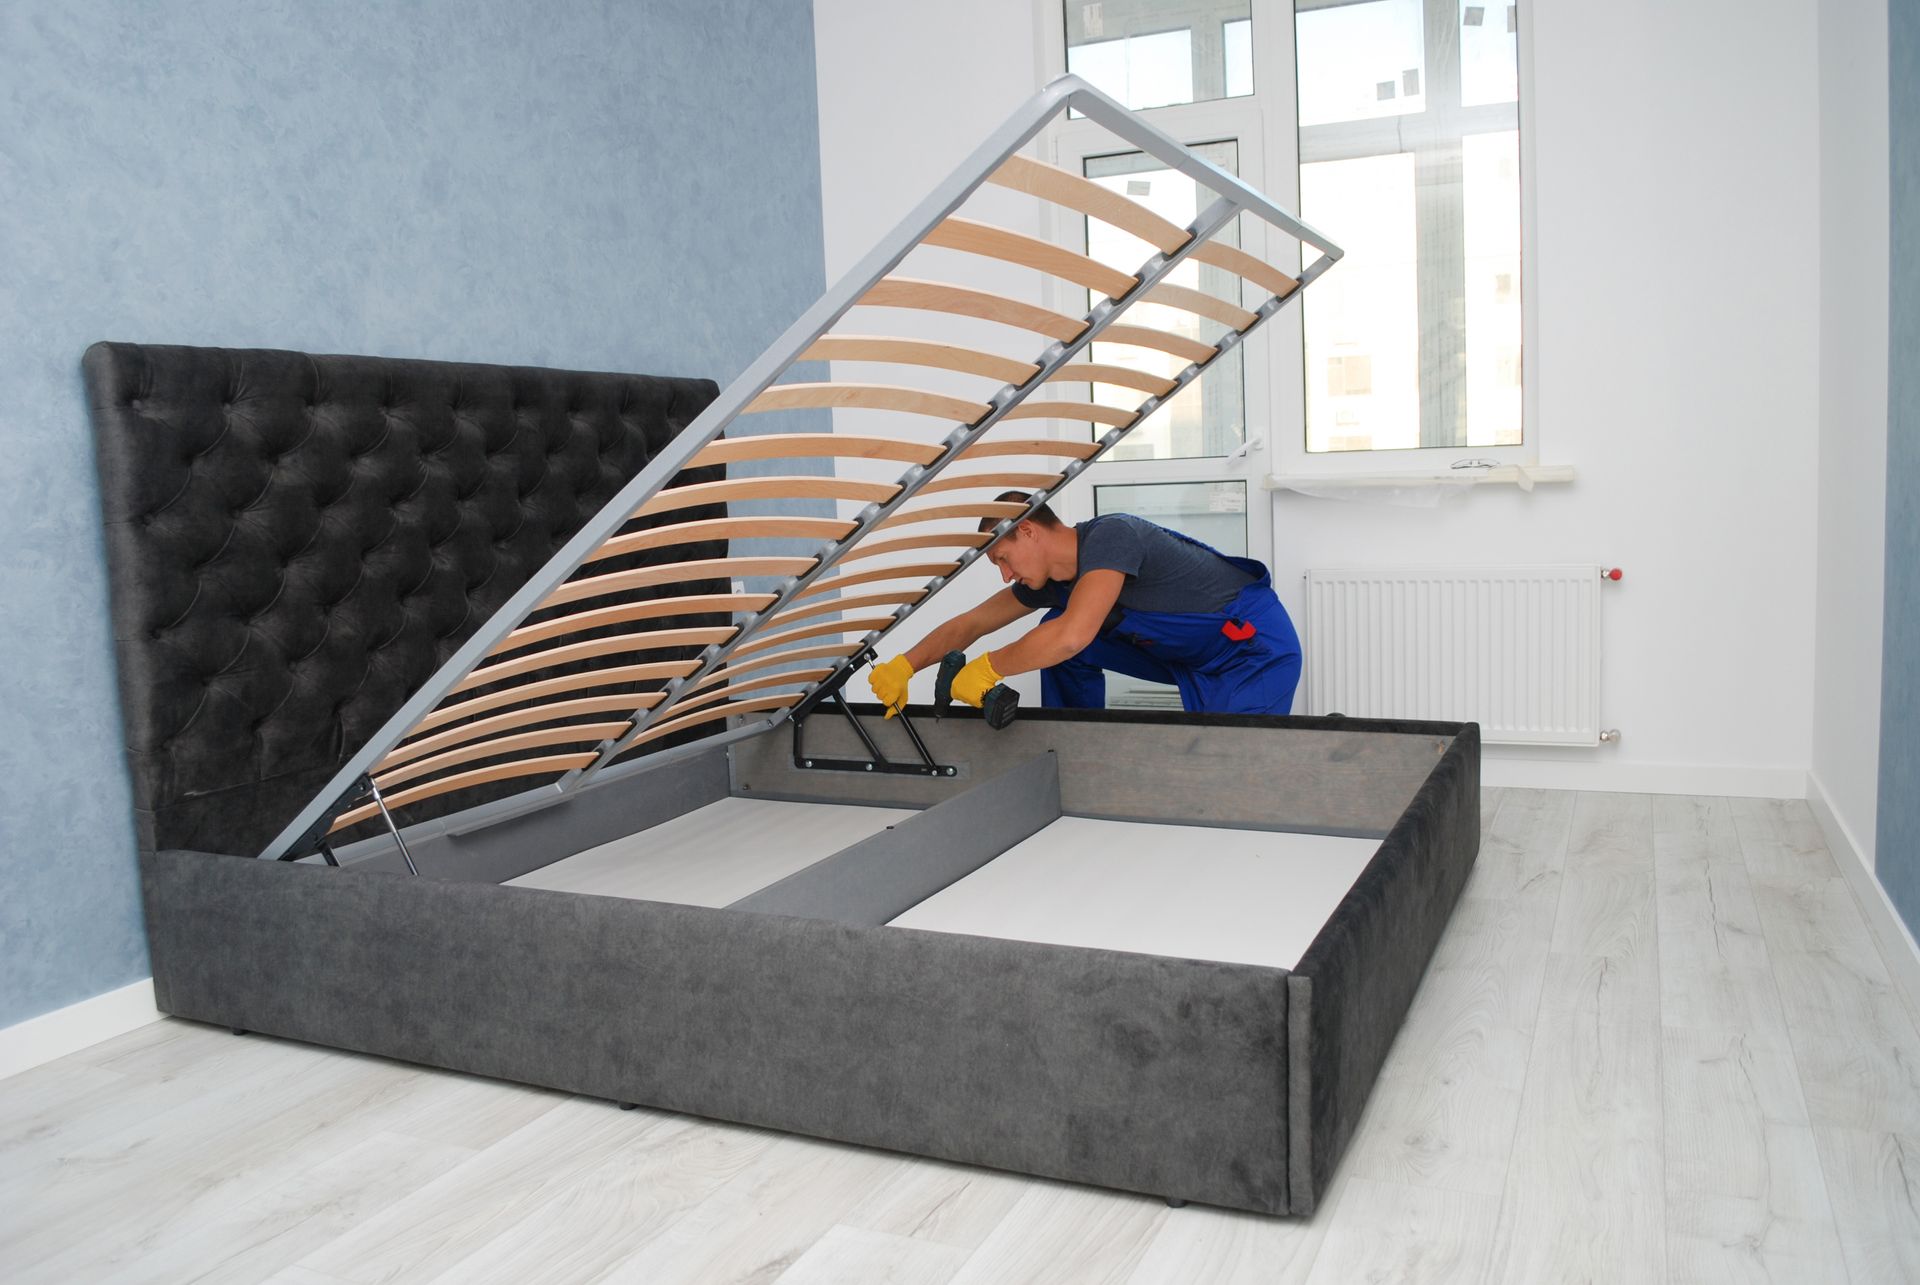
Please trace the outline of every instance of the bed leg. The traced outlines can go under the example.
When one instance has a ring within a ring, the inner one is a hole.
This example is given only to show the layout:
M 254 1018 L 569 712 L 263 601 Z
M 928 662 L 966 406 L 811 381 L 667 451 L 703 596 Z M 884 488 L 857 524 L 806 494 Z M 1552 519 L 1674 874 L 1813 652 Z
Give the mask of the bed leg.
M 637 1109 L 637 1103 L 629 1102 L 619 1102 L 618 1105 L 622 1111 L 631 1111 Z
M 1168 1197 L 1164 1199 L 1168 1207 L 1173 1208 L 1183 1208 L 1187 1206 L 1188 1202 L 1183 1199 Z
M 235 1026 L 229 1028 L 232 1035 L 237 1036 L 244 1036 L 250 1033 L 247 1029 Z

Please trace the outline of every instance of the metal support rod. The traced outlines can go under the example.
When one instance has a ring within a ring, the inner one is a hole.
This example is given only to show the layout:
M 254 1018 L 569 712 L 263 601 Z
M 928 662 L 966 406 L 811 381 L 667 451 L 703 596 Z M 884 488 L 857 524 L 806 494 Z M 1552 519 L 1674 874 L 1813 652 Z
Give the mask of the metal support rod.
M 845 700 L 842 692 L 837 690 L 829 698 L 845 717 L 873 761 L 877 764 L 885 764 L 889 761 L 873 740 Z
M 406 843 L 393 817 L 388 809 L 379 786 L 370 782 L 372 796 L 394 839 L 410 875 L 417 877 L 419 873 L 411 857 Z
M 912 742 L 917 752 L 928 767 L 936 767 L 937 765 L 927 746 L 903 708 L 895 714 L 901 726 Z

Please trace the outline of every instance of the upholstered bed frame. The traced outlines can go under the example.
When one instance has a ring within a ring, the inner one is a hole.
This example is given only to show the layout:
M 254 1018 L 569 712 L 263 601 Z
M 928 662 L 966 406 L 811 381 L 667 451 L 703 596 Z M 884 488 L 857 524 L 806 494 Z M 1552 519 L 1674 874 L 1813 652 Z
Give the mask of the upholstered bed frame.
M 187 1018 L 587 1094 L 974 1163 L 1264 1212 L 1308 1214 L 1328 1181 L 1477 851 L 1478 732 L 1473 726 L 1031 710 L 1001 733 L 968 715 L 945 717 L 926 734 L 952 778 L 809 771 L 796 765 L 786 729 L 606 778 L 568 805 L 462 834 L 457 815 L 412 825 L 415 879 L 380 835 L 342 849 L 345 869 L 253 857 L 343 755 L 567 534 L 713 395 L 704 381 L 114 343 L 94 345 L 84 363 L 98 441 L 121 683 L 157 1003 Z M 1059 814 L 1383 836 L 1379 850 L 1292 970 L 886 927 L 886 921 Z M 505 880 L 730 795 L 926 808 L 862 854 L 851 850 L 761 905 L 719 909 L 500 886 Z M 809 754 L 858 758 L 864 750 L 844 720 L 815 717 L 805 726 Z M 912 752 L 890 723 L 874 732 L 895 758 Z

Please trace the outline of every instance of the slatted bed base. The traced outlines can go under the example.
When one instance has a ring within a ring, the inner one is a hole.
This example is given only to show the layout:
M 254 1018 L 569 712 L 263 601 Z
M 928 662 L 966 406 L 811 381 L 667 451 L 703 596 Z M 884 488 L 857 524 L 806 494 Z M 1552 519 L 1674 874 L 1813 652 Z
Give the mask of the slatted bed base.
M 1341 253 L 1331 241 L 1071 76 L 1027 104 L 647 466 L 443 665 L 341 769 L 261 855 L 286 858 L 371 817 L 512 778 L 548 776 L 565 797 L 618 763 L 681 732 L 720 734 L 736 714 L 774 725 L 839 686 L 875 645 L 1037 506 L 1046 502 L 1330 267 Z M 1048 122 L 1072 108 L 1200 184 L 1213 200 L 1184 228 L 1103 185 L 1019 154 Z M 958 212 L 984 184 L 1027 194 L 1059 211 L 1126 231 L 1155 248 L 1145 262 L 1117 265 Z M 1067 313 L 956 281 L 903 274 L 902 261 L 924 245 L 960 264 L 1006 266 L 1086 296 L 1086 309 Z M 885 332 L 927 313 L 991 323 L 1020 356 Z M 742 681 L 741 660 L 791 648 L 828 663 Z M 1273 243 L 1268 260 L 1216 238 L 1246 218 L 1264 223 Z M 816 362 L 885 364 L 899 381 L 828 377 L 800 367 Z M 805 413 L 853 411 L 883 426 L 875 432 L 820 432 Z M 977 376 L 995 387 L 961 397 L 916 383 L 932 372 Z M 1234 283 L 1222 296 L 1175 279 L 1187 266 L 1204 264 Z M 558 682 L 549 665 L 608 657 L 629 662 Z M 838 517 L 753 512 L 753 506 L 833 508 Z M 1320 256 L 1296 273 L 1269 260 L 1298 250 Z M 1171 365 L 1167 374 L 1133 368 L 1127 351 Z M 725 557 L 705 552 L 719 538 L 729 542 Z

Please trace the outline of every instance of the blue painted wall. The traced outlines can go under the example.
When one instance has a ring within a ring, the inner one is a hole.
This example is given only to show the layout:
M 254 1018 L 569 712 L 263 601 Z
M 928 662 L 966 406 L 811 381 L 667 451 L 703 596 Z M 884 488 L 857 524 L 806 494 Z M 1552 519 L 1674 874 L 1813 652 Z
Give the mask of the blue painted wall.
M 97 339 L 284 348 L 731 378 L 822 292 L 820 197 L 811 7 L 808 0 L 482 0 L 321 4 L 263 0 L 7 0 L 0 24 L 0 534 L 0 1027 L 146 977 L 89 436 L 77 367 L 83 349 Z
M 1876 872 L 1911 931 L 1920 936 L 1920 0 L 1889 0 L 1891 198 L 1888 479 L 1882 715 Z

